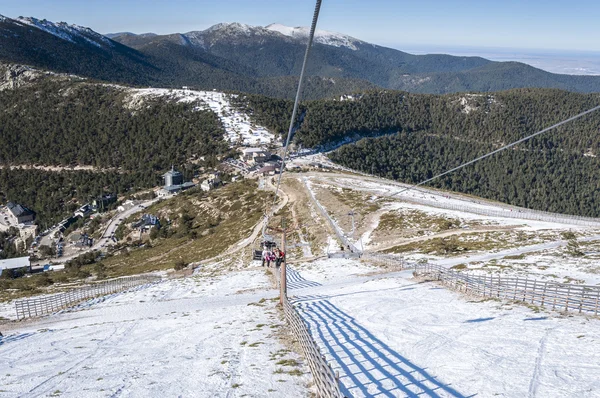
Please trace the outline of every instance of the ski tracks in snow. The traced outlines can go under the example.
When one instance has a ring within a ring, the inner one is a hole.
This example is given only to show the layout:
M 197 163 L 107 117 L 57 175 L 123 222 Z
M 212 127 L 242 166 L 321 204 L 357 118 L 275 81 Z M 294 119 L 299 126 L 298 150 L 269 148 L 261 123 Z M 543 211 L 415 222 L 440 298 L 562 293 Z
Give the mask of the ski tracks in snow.
M 549 336 L 553 329 L 549 328 L 540 340 L 536 358 L 535 363 L 533 374 L 530 382 L 529 387 L 528 397 L 533 398 L 537 397 L 537 390 L 540 383 L 539 380 L 542 366 L 542 362 L 546 351 L 546 343 Z
M 115 342 L 120 340 L 127 336 L 132 329 L 136 326 L 138 322 L 130 322 L 115 327 L 110 335 L 98 343 L 96 348 L 91 354 L 87 355 L 82 359 L 78 361 L 73 365 L 55 375 L 50 377 L 31 389 L 25 394 L 19 397 L 30 397 L 43 396 L 54 391 L 58 390 L 58 386 L 61 385 L 63 380 L 69 377 L 71 373 L 86 367 L 88 363 L 93 363 L 98 356 L 106 356 L 110 350 L 114 349 Z M 70 354 L 63 349 L 60 349 L 66 354 Z M 114 397 L 119 396 L 113 394 Z

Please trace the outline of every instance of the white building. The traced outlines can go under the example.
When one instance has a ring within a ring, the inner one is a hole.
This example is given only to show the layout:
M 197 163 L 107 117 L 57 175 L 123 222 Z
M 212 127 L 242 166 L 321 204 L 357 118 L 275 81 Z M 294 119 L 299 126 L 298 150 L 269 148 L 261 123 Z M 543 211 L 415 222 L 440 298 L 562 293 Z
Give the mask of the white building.
M 245 162 L 252 163 L 250 164 L 262 163 L 266 161 L 272 157 L 271 153 L 261 148 L 244 148 L 241 153 L 240 159 Z
M 27 255 L 27 257 L 22 257 L 0 260 L 0 276 L 4 270 L 26 269 L 28 273 L 31 272 L 31 266 L 30 259 Z
M 82 206 L 74 213 L 74 216 L 84 218 L 92 212 L 91 206 L 88 204 L 86 204 Z
M 127 200 L 124 202 L 117 208 L 118 212 L 123 212 L 132 208 L 135 207 L 136 203 L 131 200 Z

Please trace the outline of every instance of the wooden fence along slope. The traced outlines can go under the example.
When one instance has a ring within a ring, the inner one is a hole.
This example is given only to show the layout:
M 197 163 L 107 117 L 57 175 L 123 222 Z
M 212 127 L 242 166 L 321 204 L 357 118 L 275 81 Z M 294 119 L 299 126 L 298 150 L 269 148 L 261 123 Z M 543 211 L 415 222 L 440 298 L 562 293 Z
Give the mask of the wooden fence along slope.
M 53 313 L 58 311 L 75 305 L 86 300 L 96 297 L 123 291 L 139 285 L 155 282 L 161 279 L 159 276 L 139 276 L 125 277 L 101 282 L 88 286 L 71 290 L 67 292 L 36 298 L 20 300 L 15 302 L 16 313 L 19 320 Z
M 322 355 L 318 346 L 309 331 L 305 323 L 297 311 L 286 298 L 283 306 L 285 317 L 293 332 L 300 344 L 316 384 L 319 397 L 330 398 L 338 398 L 342 397 L 338 383 L 338 378 L 331 367 L 327 362 L 325 356 Z
M 317 396 L 320 398 L 339 398 L 343 397 L 339 387 L 338 375 L 333 370 L 321 352 L 319 347 L 313 338 L 308 327 L 294 306 L 289 301 L 287 295 L 284 295 L 283 308 L 286 321 L 290 326 L 294 336 L 301 345 L 304 356 L 307 361 L 317 388 Z M 271 269 L 279 284 L 280 273 L 278 269 Z
M 555 283 L 550 281 L 543 281 L 514 277 L 502 277 L 498 275 L 476 275 L 466 272 L 458 272 L 438 265 L 426 264 L 417 264 L 415 268 L 415 274 L 432 277 L 450 287 L 460 291 L 485 297 L 496 298 L 518 301 L 559 311 L 572 311 L 596 315 L 600 314 L 600 286 Z

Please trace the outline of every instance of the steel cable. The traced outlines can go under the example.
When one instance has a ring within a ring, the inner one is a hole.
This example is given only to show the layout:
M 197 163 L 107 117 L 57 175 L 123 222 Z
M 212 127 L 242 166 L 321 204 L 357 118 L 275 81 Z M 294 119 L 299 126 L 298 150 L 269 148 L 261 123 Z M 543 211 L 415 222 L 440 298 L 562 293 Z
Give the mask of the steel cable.
M 284 152 L 278 180 L 271 210 L 272 211 L 275 207 L 280 187 L 282 177 L 285 167 L 285 163 L 297 113 L 297 111 L 301 95 L 305 72 L 308 59 L 313 40 L 322 0 L 317 0 L 315 7 L 308 40 L 301 71 L 297 91 L 295 98 L 292 115 L 284 149 Z M 263 237 L 264 237 L 267 224 L 271 215 L 267 213 L 263 229 Z

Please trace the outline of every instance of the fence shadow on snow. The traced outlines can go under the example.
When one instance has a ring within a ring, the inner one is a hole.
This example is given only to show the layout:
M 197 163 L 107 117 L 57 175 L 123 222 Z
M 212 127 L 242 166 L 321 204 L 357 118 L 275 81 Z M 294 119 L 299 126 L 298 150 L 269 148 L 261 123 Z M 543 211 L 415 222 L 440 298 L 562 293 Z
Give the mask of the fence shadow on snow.
M 330 354 L 341 374 L 340 380 L 342 392 L 347 396 L 362 395 L 366 397 L 395 397 L 399 396 L 420 397 L 450 397 L 461 398 L 466 397 L 451 386 L 438 380 L 425 369 L 420 367 L 398 353 L 378 339 L 352 317 L 338 308 L 330 302 L 326 301 L 302 302 L 298 305 L 304 318 L 309 324 L 313 333 L 319 336 L 325 351 Z
M 307 280 L 301 276 L 298 272 L 288 265 L 286 268 L 287 284 L 287 289 L 299 289 L 313 287 L 321 286 L 321 284 L 316 282 Z

